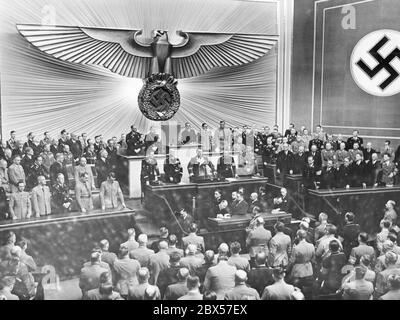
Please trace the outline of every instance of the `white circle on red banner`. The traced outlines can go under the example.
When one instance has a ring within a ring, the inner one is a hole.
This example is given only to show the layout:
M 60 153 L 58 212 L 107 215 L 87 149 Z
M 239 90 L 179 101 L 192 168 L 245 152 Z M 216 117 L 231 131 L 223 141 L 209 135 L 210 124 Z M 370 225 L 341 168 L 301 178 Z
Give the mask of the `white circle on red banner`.
M 385 29 L 381 29 L 370 33 L 363 37 L 355 46 L 351 55 L 350 64 L 351 73 L 354 80 L 361 89 L 370 94 L 376 96 L 385 97 L 392 96 L 400 92 L 400 32 L 395 30 Z

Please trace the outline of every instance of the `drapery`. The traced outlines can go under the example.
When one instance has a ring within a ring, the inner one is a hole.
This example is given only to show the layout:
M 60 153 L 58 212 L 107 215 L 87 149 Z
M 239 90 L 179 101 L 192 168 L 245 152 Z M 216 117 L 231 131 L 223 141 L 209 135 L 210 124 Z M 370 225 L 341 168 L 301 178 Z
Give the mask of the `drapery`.
M 20 36 L 15 27 L 15 23 L 38 23 L 51 21 L 57 25 L 69 25 L 122 28 L 143 28 L 147 36 L 154 27 L 169 30 L 257 33 L 277 35 L 276 18 L 276 4 L 225 0 L 220 1 L 212 0 L 73 0 L 22 0 L 10 1 L 2 0 L 0 9 L 1 21 L 0 25 L 2 97 L 2 131 L 7 137 L 10 130 L 17 130 L 18 138 L 23 139 L 29 130 L 39 135 L 48 130 L 55 137 L 62 128 L 77 133 L 87 132 L 90 137 L 100 133 L 107 137 L 127 132 L 132 123 L 145 133 L 154 124 L 142 115 L 137 104 L 137 96 L 142 85 L 142 80 L 122 77 L 100 67 L 86 66 L 63 62 L 44 54 L 33 47 Z M 253 124 L 258 125 L 273 124 L 275 120 L 276 96 L 276 73 L 277 47 L 264 57 L 250 64 L 229 68 L 218 68 L 198 77 L 179 81 L 178 88 L 181 94 L 181 108 L 172 120 L 181 123 L 189 121 L 197 128 L 205 121 L 215 128 L 221 118 L 229 125 Z

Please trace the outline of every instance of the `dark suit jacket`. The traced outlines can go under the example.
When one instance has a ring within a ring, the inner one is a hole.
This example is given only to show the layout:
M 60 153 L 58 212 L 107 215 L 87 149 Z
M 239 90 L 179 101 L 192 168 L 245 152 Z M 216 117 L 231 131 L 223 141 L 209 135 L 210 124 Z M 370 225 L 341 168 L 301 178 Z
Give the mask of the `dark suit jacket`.
M 179 265 L 175 266 L 171 266 L 166 269 L 162 270 L 159 275 L 157 281 L 157 285 L 160 290 L 162 297 L 164 297 L 165 291 L 169 285 L 177 283 L 179 281 L 178 277 L 178 273 L 181 267 L 182 266 Z
M 188 293 L 188 289 L 186 284 L 186 280 L 173 284 L 169 285 L 165 291 L 164 299 L 167 300 L 179 300 L 177 299 L 187 294 Z
M 68 185 L 68 177 L 67 170 L 65 166 L 65 165 L 58 163 L 60 162 L 56 162 L 52 164 L 50 168 L 50 180 L 52 185 L 56 184 L 57 176 L 60 172 L 61 173 L 64 175 L 65 180 L 65 184 Z
M 350 185 L 351 183 L 351 171 L 350 166 L 346 167 L 343 165 L 341 165 L 337 173 L 337 186 L 341 188 L 343 188 L 347 185 Z
M 244 199 L 243 201 L 239 202 L 236 206 L 232 208 L 232 215 L 245 215 L 247 213 L 249 205 L 248 204 Z
M 287 155 L 283 150 L 278 153 L 276 162 L 277 168 L 278 169 L 283 173 L 286 173 L 290 171 L 288 170 L 293 170 L 294 168 L 294 156 L 292 152 L 290 151 L 287 152 Z
M 313 152 L 309 151 L 308 153 L 307 151 L 307 155 L 306 159 L 310 156 L 312 156 L 314 161 L 314 166 L 316 167 L 317 171 L 322 169 L 322 159 L 320 151 L 316 151 L 313 155 Z
M 248 285 L 257 290 L 260 295 L 262 295 L 264 288 L 270 285 L 274 284 L 274 280 L 272 276 L 272 269 L 266 266 L 260 266 L 262 267 L 258 267 L 251 269 L 248 273 L 248 282 L 247 280 Z
M 247 213 L 252 213 L 254 208 L 254 207 L 258 207 L 262 210 L 263 208 L 260 202 L 257 199 L 257 201 L 250 203 L 248 207 Z
M 322 170 L 321 183 L 321 188 L 330 189 L 335 188 L 336 186 L 336 177 L 337 171 L 333 166 L 328 172 L 328 168 L 326 167 L 325 166 Z
M 361 161 L 358 165 L 355 161 L 350 165 L 351 179 L 351 186 L 356 187 L 361 187 L 363 183 L 367 183 L 366 167 L 365 162 Z

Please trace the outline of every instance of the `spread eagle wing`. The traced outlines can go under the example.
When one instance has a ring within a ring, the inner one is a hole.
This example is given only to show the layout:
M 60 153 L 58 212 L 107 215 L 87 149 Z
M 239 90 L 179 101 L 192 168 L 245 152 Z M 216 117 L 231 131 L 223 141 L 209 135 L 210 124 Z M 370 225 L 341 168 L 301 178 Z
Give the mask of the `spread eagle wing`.
M 130 77 L 145 78 L 151 61 L 152 53 L 150 45 L 143 44 L 136 42 L 136 37 L 142 33 L 142 30 L 107 29 L 101 28 L 81 27 L 65 26 L 54 26 L 23 24 L 17 24 L 17 28 L 20 33 L 29 42 L 40 50 L 56 58 L 73 63 L 88 64 L 103 66 L 113 72 L 125 76 Z
M 174 72 L 174 76 L 179 79 L 192 77 L 200 75 L 216 67 L 232 66 L 236 66 L 249 63 L 265 55 L 276 45 L 278 38 L 277 36 L 258 34 L 239 34 L 217 33 L 207 33 L 185 32 L 179 31 L 176 33 L 187 39 L 183 45 L 174 46 L 171 56 L 172 60 L 172 68 Z

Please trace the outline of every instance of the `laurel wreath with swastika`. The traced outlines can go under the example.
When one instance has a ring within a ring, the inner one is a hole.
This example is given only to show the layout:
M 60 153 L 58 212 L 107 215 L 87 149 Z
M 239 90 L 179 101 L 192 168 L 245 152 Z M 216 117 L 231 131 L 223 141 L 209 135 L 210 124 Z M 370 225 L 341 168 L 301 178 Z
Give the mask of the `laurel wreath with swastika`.
M 139 107 L 144 116 L 149 119 L 155 121 L 163 121 L 171 119 L 179 109 L 180 103 L 180 95 L 176 85 L 176 80 L 171 75 L 165 74 L 155 74 L 146 79 L 144 85 L 139 93 L 138 100 Z

